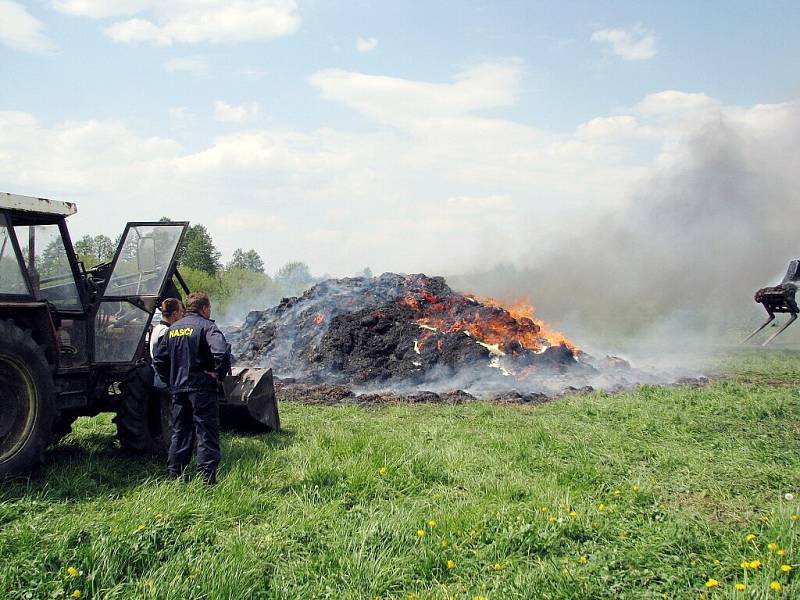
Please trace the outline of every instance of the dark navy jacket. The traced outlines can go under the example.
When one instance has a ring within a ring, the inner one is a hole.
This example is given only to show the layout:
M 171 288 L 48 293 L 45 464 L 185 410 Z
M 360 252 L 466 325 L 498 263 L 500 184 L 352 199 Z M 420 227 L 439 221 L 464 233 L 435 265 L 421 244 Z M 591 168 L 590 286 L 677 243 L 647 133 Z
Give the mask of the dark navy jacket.
M 229 346 L 224 336 L 214 322 L 196 313 L 188 313 L 185 317 L 175 323 L 166 331 L 153 356 L 153 366 L 160 377 L 167 382 L 172 393 L 190 392 L 203 390 L 216 391 L 219 383 L 223 380 L 229 371 L 231 362 Z M 219 378 L 215 379 L 207 373 L 213 371 Z

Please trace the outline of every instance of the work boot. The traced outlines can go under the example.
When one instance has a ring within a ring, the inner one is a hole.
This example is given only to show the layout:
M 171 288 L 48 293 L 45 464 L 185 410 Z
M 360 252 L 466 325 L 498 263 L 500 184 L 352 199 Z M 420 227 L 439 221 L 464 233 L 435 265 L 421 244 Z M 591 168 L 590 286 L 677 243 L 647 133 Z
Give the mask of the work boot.
M 216 471 L 210 473 L 202 472 L 200 474 L 204 482 L 208 486 L 214 486 L 217 484 Z
M 169 470 L 167 475 L 170 480 L 181 481 L 179 482 L 185 483 L 189 481 L 188 475 L 185 470 L 178 472 L 173 471 Z

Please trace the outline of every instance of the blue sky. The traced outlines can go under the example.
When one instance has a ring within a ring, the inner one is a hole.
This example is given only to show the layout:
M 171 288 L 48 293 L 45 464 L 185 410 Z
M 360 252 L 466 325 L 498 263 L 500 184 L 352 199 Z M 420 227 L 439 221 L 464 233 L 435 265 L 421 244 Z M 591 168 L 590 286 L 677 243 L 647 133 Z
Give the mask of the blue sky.
M 780 125 L 757 109 L 795 103 L 800 93 L 800 2 L 347 2 L 272 0 L 47 0 L 27 2 L 0 0 L 0 180 L 0 190 L 78 202 L 73 232 L 118 233 L 127 219 L 155 219 L 163 214 L 206 224 L 226 257 L 238 246 L 259 250 L 271 271 L 290 259 L 306 260 L 315 272 L 347 275 L 368 265 L 377 271 L 459 271 L 495 261 L 519 262 L 529 255 L 514 249 L 529 242 L 532 222 L 541 235 L 556 236 L 566 221 L 622 206 L 653 170 L 678 157 L 684 139 L 710 119 L 726 118 L 758 131 Z

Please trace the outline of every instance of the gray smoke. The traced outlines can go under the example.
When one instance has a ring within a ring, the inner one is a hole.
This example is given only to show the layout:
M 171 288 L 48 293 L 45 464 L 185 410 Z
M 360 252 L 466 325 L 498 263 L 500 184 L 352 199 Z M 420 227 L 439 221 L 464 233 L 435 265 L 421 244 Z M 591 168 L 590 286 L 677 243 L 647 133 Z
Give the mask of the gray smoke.
M 793 103 L 736 111 L 720 109 L 700 120 L 679 145 L 664 155 L 635 192 L 618 208 L 583 223 L 580 218 L 563 224 L 564 237 L 557 240 L 537 240 L 529 252 L 529 265 L 500 267 L 490 272 L 448 278 L 454 287 L 497 296 L 518 296 L 521 291 L 529 295 L 543 318 L 562 327 L 568 335 L 601 343 L 618 343 L 631 338 L 674 345 L 694 341 L 713 343 L 732 342 L 763 317 L 751 297 L 757 288 L 779 282 L 790 259 L 800 256 L 800 105 Z M 542 245 L 551 249 L 546 259 L 541 258 Z

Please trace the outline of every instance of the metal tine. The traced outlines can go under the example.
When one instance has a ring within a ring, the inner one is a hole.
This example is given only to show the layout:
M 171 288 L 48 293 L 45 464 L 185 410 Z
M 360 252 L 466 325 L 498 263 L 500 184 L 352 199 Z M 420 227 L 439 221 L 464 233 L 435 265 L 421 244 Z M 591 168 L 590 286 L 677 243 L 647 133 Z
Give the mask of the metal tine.
M 765 346 L 767 345 L 785 330 L 796 320 L 798 315 L 796 313 L 792 313 L 790 320 L 786 323 L 776 332 L 761 345 Z
M 743 344 L 750 340 L 752 338 L 758 333 L 766 327 L 775 319 L 775 315 L 771 314 L 768 318 L 765 323 L 751 333 L 748 337 L 743 340 Z

